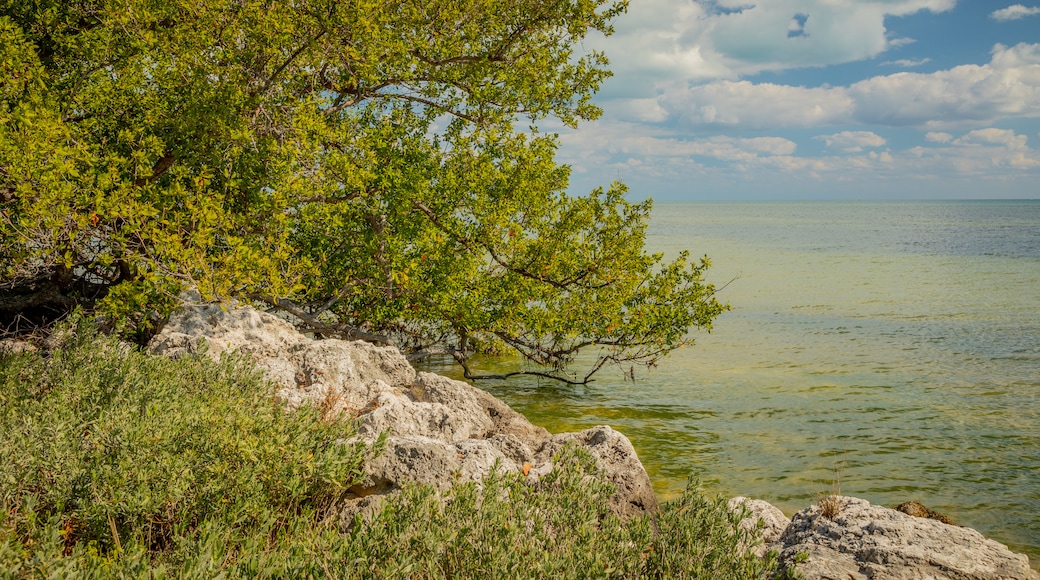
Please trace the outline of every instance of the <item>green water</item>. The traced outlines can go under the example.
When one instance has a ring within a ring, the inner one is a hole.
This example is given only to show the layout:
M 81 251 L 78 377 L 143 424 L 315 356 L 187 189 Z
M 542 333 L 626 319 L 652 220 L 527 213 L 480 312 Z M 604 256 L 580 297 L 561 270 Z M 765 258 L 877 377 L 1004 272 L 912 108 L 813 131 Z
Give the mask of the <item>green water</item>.
M 711 280 L 726 288 L 719 295 L 734 308 L 718 320 L 713 334 L 696 334 L 696 346 L 676 352 L 635 384 L 608 370 L 589 386 L 573 387 L 538 380 L 479 384 L 552 432 L 576 430 L 604 423 L 621 430 L 633 441 L 663 500 L 675 495 L 693 474 L 713 492 L 763 498 L 790 514 L 808 505 L 840 475 L 840 492 L 888 506 L 914 499 L 1029 555 L 1033 566 L 1040 565 L 1040 202 L 657 203 L 647 246 L 671 254 L 684 247 L 712 258 Z M 484 366 L 509 365 L 509 361 L 483 361 Z M 452 374 L 452 368 L 432 363 L 435 370 Z

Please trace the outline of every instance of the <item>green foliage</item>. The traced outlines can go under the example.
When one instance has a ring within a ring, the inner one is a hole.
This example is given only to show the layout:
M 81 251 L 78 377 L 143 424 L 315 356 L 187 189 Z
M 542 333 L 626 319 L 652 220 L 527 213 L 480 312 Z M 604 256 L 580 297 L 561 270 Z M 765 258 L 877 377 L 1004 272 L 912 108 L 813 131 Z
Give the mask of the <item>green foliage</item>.
M 407 350 L 452 352 L 462 363 L 474 351 L 510 349 L 559 377 L 582 347 L 599 351 L 592 373 L 607 362 L 652 364 L 661 355 L 688 342 L 687 330 L 709 325 L 724 309 L 702 277 L 707 264 L 682 257 L 670 264 L 643 251 L 649 203 L 629 204 L 620 183 L 578 198 L 565 195 L 569 169 L 555 163 L 556 136 L 539 132 L 538 123 L 550 117 L 571 126 L 600 114 L 588 99 L 609 74 L 603 54 L 575 52 L 586 34 L 611 32 L 610 22 L 627 8 L 624 0 L 470 0 L 306 0 L 295 2 L 256 0 L 103 0 L 85 3 L 0 0 L 0 323 L 53 320 L 78 305 L 98 309 L 114 330 L 145 335 L 174 307 L 179 290 L 194 285 L 203 295 L 260 300 L 288 310 L 314 331 L 396 343 Z
M 610 514 L 609 501 L 614 489 L 597 476 L 595 461 L 584 451 L 570 447 L 554 459 L 558 468 L 534 484 L 520 474 L 493 473 L 481 486 L 461 483 L 442 496 L 429 487 L 411 486 L 392 496 L 368 519 L 358 516 L 342 530 L 331 508 L 343 489 L 355 481 L 364 448 L 337 443 L 352 433 L 348 424 L 322 422 L 317 409 L 288 414 L 270 400 L 270 387 L 238 361 L 189 358 L 172 361 L 145 356 L 82 327 L 60 333 L 65 342 L 47 358 L 35 353 L 0 356 L 0 453 L 5 460 L 0 486 L 0 576 L 15 578 L 73 577 L 226 578 L 762 578 L 776 570 L 775 554 L 761 561 L 742 549 L 752 539 L 721 499 L 708 500 L 693 486 L 659 513 L 622 521 Z
M 6 561 L 3 570 L 28 566 L 42 576 L 70 562 L 46 559 L 63 553 L 97 562 L 122 562 L 123 554 L 139 559 L 151 554 L 175 564 L 212 537 L 221 537 L 229 557 L 258 541 L 256 529 L 274 538 L 305 524 L 319 527 L 333 503 L 359 476 L 365 448 L 339 442 L 354 433 L 349 423 L 323 423 L 316 408 L 289 415 L 272 397 L 272 389 L 256 371 L 229 357 L 216 364 L 206 357 L 171 360 L 148 356 L 82 326 L 61 328 L 56 339 L 66 341 L 44 358 L 37 354 L 0 357 L 0 455 L 5 463 L 0 480 L 0 514 Z M 31 562 L 44 557 L 39 567 Z
M 598 477 L 594 460 L 585 451 L 570 447 L 555 459 L 559 468 L 533 486 L 520 475 L 492 475 L 480 489 L 474 484 L 456 486 L 445 500 L 429 488 L 415 487 L 389 500 L 383 510 L 368 523 L 358 518 L 344 548 L 349 547 L 345 554 L 330 544 L 326 553 L 350 564 L 333 575 L 347 577 L 396 578 L 693 578 L 730 579 L 767 577 L 778 569 L 775 553 L 761 561 L 739 546 L 752 544 L 752 535 L 736 526 L 742 516 L 729 511 L 723 498 L 706 499 L 692 483 L 678 500 L 664 506 L 661 513 L 622 521 L 609 513 L 609 499 L 615 490 Z

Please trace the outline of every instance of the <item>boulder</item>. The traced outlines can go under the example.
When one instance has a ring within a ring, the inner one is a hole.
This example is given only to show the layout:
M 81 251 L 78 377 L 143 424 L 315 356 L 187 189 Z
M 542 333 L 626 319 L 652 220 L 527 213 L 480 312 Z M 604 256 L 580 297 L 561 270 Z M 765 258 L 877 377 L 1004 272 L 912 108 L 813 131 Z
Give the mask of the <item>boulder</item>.
M 409 482 L 427 483 L 444 492 L 456 481 L 482 481 L 495 466 L 504 471 L 521 472 L 536 479 L 552 471 L 552 455 L 569 442 L 586 447 L 597 460 L 606 478 L 619 489 L 611 504 L 617 514 L 626 517 L 658 509 L 649 478 L 628 438 L 609 427 L 598 427 L 578 433 L 552 435 L 489 394 L 469 384 L 430 373 L 416 372 L 397 348 L 376 346 L 362 341 L 315 340 L 302 335 L 290 323 L 271 314 L 232 304 L 187 304 L 176 311 L 148 346 L 151 352 L 173 357 L 201 353 L 217 358 L 233 351 L 250 357 L 276 386 L 276 394 L 291 410 L 305 404 L 317 405 L 328 418 L 346 415 L 357 420 L 359 438 L 369 443 L 387 433 L 386 449 L 366 462 L 366 479 L 350 490 L 355 505 L 347 505 L 346 513 L 370 512 L 379 502 L 378 497 L 390 493 Z
M 538 476 L 551 470 L 551 457 L 568 444 L 575 444 L 588 450 L 597 461 L 598 466 L 603 470 L 605 478 L 617 488 L 617 492 L 611 501 L 612 510 L 621 517 L 626 518 L 649 512 L 656 512 L 659 507 L 651 482 L 632 444 L 624 435 L 608 426 L 597 426 L 578 433 L 566 433 L 553 436 L 537 454 L 537 466 L 531 470 Z
M 766 554 L 781 537 L 791 521 L 780 509 L 765 501 L 738 496 L 730 499 L 727 507 L 732 511 L 736 511 L 743 506 L 750 512 L 748 516 L 742 519 L 739 524 L 740 528 L 748 531 L 755 532 L 759 542 L 752 546 L 748 546 L 754 554 L 761 558 Z
M 936 520 L 915 517 L 856 498 L 838 496 L 837 501 L 838 514 L 828 518 L 817 505 L 798 512 L 773 548 L 781 550 L 781 559 L 786 569 L 793 569 L 804 579 L 906 579 L 954 579 L 959 580 L 1036 579 L 1036 573 L 1030 570 L 1027 556 L 1013 553 L 1005 546 L 984 536 L 973 529 L 949 525 Z

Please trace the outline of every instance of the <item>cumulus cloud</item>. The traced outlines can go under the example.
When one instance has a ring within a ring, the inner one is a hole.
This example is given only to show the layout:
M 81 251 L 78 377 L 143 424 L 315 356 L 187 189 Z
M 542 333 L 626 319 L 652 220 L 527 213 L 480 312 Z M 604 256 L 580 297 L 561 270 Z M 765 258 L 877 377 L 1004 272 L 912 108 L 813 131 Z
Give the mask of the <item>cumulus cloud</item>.
M 739 138 L 726 136 L 690 138 L 664 127 L 607 121 L 562 136 L 561 160 L 573 166 L 575 191 L 585 191 L 617 177 L 632 185 L 637 195 L 680 196 L 692 195 L 690 187 L 714 192 L 711 197 L 726 196 L 733 192 L 774 192 L 789 195 L 819 184 L 818 195 L 833 195 L 838 183 L 842 192 L 860 191 L 859 195 L 875 195 L 882 191 L 901 192 L 915 183 L 922 183 L 923 191 L 940 192 L 944 196 L 977 196 L 981 186 L 991 193 L 1017 196 L 1031 188 L 1040 172 L 1040 150 L 1029 147 L 1025 136 L 1008 129 L 988 128 L 955 133 L 930 132 L 924 137 L 931 145 L 900 149 L 892 148 L 883 136 L 867 131 L 847 131 L 816 137 L 828 143 L 831 152 L 800 155 L 796 143 L 784 137 Z
M 838 123 L 850 117 L 854 109 L 855 101 L 844 91 L 826 87 L 809 88 L 766 83 L 752 83 L 748 81 L 721 81 L 707 84 L 666 89 L 659 99 L 662 107 L 670 113 L 670 118 L 687 125 L 724 127 L 728 126 L 753 129 L 791 127 L 808 127 Z
M 858 1 L 852 0 L 762 0 L 743 10 L 718 15 L 709 32 L 702 38 L 702 46 L 710 49 L 731 69 L 741 74 L 803 66 L 817 66 L 861 60 L 878 55 L 890 46 L 884 22 L 886 16 L 902 16 L 925 10 L 937 12 L 953 8 L 954 1 L 936 0 Z
M 993 128 L 986 128 L 969 131 L 955 139 L 944 141 L 947 146 L 929 151 L 919 147 L 915 152 L 918 157 L 923 158 L 943 159 L 959 175 L 992 175 L 995 170 L 1029 171 L 1040 167 L 1040 151 L 1028 147 L 1026 135 L 1017 134 L 1014 130 Z M 996 174 L 1002 178 L 1007 178 L 1006 174 Z
M 616 23 L 616 33 L 610 38 L 589 40 L 590 47 L 605 51 L 617 76 L 605 85 L 602 95 L 609 97 L 646 98 L 652 96 L 657 84 L 678 78 L 697 81 L 736 80 L 743 75 L 808 66 L 822 66 L 872 58 L 888 49 L 913 41 L 909 39 L 890 39 L 884 24 L 886 16 L 903 16 L 923 11 L 941 12 L 953 8 L 956 0 L 757 0 L 753 4 L 740 0 L 641 0 L 631 4 L 627 14 Z
M 601 122 L 576 132 L 564 133 L 561 139 L 565 147 L 566 154 L 572 156 L 567 162 L 594 159 L 599 161 L 650 157 L 657 158 L 692 158 L 703 157 L 729 161 L 744 161 L 772 156 L 787 156 L 795 153 L 797 145 L 787 138 L 770 136 L 766 137 L 739 138 L 726 136 L 715 136 L 703 138 L 684 138 L 666 129 L 627 122 Z
M 629 121 L 654 122 L 659 122 L 667 119 L 668 113 L 660 104 L 657 98 L 635 98 L 631 99 L 614 99 L 605 105 L 605 113 L 616 119 Z
M 995 45 L 991 62 L 985 65 L 964 65 L 932 73 L 900 73 L 876 77 L 855 83 L 848 88 L 848 93 L 856 102 L 856 118 L 859 122 L 898 126 L 902 125 L 937 126 L 967 122 L 988 122 L 998 118 L 1020 116 L 1031 117 L 1040 116 L 1040 44 L 1021 44 L 1014 47 Z
M 842 131 L 842 132 L 830 135 L 825 135 L 817 136 L 816 139 L 820 139 L 824 141 L 827 147 L 840 149 L 846 152 L 858 152 L 862 151 L 864 147 L 873 148 L 877 148 L 886 145 L 886 139 L 870 131 Z
M 915 43 L 916 39 L 905 37 L 895 38 L 889 39 L 888 43 L 890 47 L 894 48 L 904 46 Z
M 666 87 L 657 100 L 670 119 L 694 127 L 728 127 L 748 129 L 802 128 L 855 123 L 889 126 L 915 126 L 934 129 L 992 122 L 996 119 L 1018 117 L 1040 117 L 1040 44 L 1022 44 L 1011 47 L 995 45 L 990 63 L 982 65 L 963 65 L 930 73 L 902 72 L 874 77 L 843 87 L 804 87 L 744 81 L 719 81 L 703 84 Z
M 1010 149 L 1025 149 L 1027 142 L 1027 136 L 1016 134 L 1014 130 L 1009 130 L 993 128 L 988 128 L 971 131 L 951 142 L 955 145 L 999 145 L 1004 146 Z
M 1021 4 L 1016 4 L 995 11 L 990 14 L 991 18 L 998 21 L 1007 21 L 1020 19 L 1029 16 L 1040 14 L 1040 7 L 1027 7 Z
M 998 190 L 990 182 L 1016 183 L 1011 196 L 1029 190 L 1040 173 L 1040 149 L 1030 148 L 1025 136 L 1006 129 L 1009 119 L 1040 118 L 1040 44 L 995 45 L 988 61 L 926 72 L 936 64 L 928 58 L 902 58 L 884 53 L 915 41 L 886 29 L 886 19 L 924 12 L 940 13 L 953 8 L 956 0 L 639 0 L 618 23 L 615 37 L 588 40 L 587 47 L 606 51 L 615 74 L 596 99 L 605 110 L 604 118 L 575 132 L 561 131 L 560 161 L 570 164 L 576 193 L 619 177 L 645 193 L 662 193 L 669 183 L 676 192 L 689 192 L 691 184 L 723 192 L 760 187 L 793 194 L 807 180 L 818 179 L 821 187 L 833 193 L 835 182 L 853 188 L 891 180 L 891 191 L 907 192 L 907 182 L 942 183 L 943 196 L 959 188 L 968 196 Z M 794 86 L 770 77 L 771 82 L 756 82 L 753 74 L 794 68 L 819 67 L 879 57 L 874 62 L 892 68 L 876 71 L 887 73 L 837 86 Z M 991 13 L 993 20 L 1008 20 L 1033 14 L 1035 9 L 1017 5 Z M 907 126 L 924 132 L 920 146 L 909 148 L 900 142 L 909 132 Z M 862 189 L 867 197 L 883 189 Z M 826 148 L 809 146 L 813 137 Z

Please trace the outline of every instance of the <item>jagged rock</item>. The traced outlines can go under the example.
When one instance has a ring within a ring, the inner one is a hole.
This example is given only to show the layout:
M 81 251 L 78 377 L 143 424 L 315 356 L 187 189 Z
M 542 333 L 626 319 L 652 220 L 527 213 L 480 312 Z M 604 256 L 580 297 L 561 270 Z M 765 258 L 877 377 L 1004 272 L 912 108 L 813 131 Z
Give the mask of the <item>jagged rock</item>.
M 1036 575 L 1029 567 L 1027 556 L 1013 553 L 1005 546 L 972 529 L 948 525 L 935 520 L 915 517 L 856 498 L 838 497 L 838 514 L 832 518 L 825 517 L 818 505 L 796 513 L 777 545 L 785 567 L 795 569 L 805 580 L 824 579 L 883 579 L 913 580 L 936 579 L 977 580 L 1035 579 Z
M 361 410 L 388 385 L 411 384 L 416 373 L 396 348 L 377 346 L 360 341 L 312 340 L 300 333 L 287 321 L 255 309 L 224 304 L 194 304 L 179 308 L 149 344 L 151 353 L 173 357 L 204 352 L 216 360 L 225 352 L 244 353 L 253 359 L 271 381 L 282 387 L 277 394 L 293 409 L 306 401 L 320 403 L 332 400 L 341 409 Z
M 742 505 L 750 511 L 750 515 L 741 520 L 739 524 L 740 528 L 756 533 L 761 542 L 754 546 L 749 547 L 757 557 L 764 557 L 774 543 L 779 540 L 791 521 L 780 509 L 765 501 L 738 496 L 728 500 L 728 506 L 731 511 L 737 511 Z
M 567 433 L 556 435 L 542 448 L 537 457 L 538 461 L 544 467 L 532 469 L 538 476 L 547 471 L 544 466 L 551 466 L 551 456 L 570 442 L 586 448 L 596 459 L 605 476 L 618 490 L 611 502 L 612 510 L 621 517 L 628 517 L 658 510 L 659 506 L 651 482 L 630 441 L 622 434 L 608 426 L 598 426 L 578 433 Z
M 496 467 L 501 472 L 516 472 L 522 469 L 523 463 L 515 460 L 504 453 L 501 447 L 509 436 L 497 436 L 492 439 L 467 439 L 446 445 L 443 441 L 419 436 L 392 436 L 387 439 L 386 449 L 366 462 L 364 480 L 351 491 L 359 497 L 396 489 L 406 483 L 416 481 L 427 483 L 442 492 L 448 491 L 455 482 L 482 482 Z
M 328 418 L 344 414 L 357 418 L 360 437 L 370 443 L 387 432 L 386 450 L 365 463 L 366 479 L 351 490 L 355 501 L 345 509 L 344 518 L 373 509 L 378 496 L 392 492 L 407 482 L 427 483 L 444 492 L 456 481 L 482 481 L 496 464 L 503 471 L 524 472 L 535 479 L 552 471 L 551 456 L 569 441 L 587 448 L 598 461 L 607 479 L 619 489 L 611 505 L 623 518 L 659 508 L 647 475 L 628 438 L 608 427 L 599 427 L 578 433 L 552 436 L 489 394 L 469 384 L 430 373 L 416 373 L 398 349 L 357 341 L 313 340 L 297 332 L 287 321 L 251 308 L 222 304 L 189 304 L 177 310 L 149 346 L 151 352 L 174 357 L 203 352 L 216 359 L 228 352 L 245 353 L 278 387 L 276 393 L 291 410 L 305 404 L 317 405 Z

